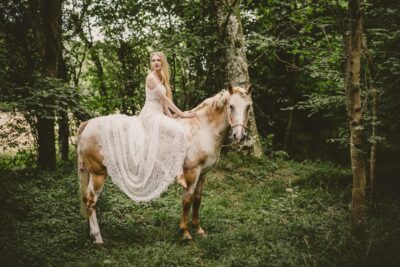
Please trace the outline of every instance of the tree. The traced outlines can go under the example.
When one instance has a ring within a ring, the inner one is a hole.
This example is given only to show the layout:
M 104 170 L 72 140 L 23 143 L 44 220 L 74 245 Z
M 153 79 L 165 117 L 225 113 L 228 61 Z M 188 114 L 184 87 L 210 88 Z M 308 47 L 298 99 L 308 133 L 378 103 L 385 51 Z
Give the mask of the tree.
M 61 27 L 62 5 L 62 0 L 53 1 L 49 0 L 32 0 L 29 4 L 29 8 L 31 17 L 32 29 L 34 35 L 36 48 L 41 60 L 41 71 L 43 76 L 56 78 L 59 76 L 60 70 L 64 65 L 62 61 Z M 37 120 L 38 146 L 38 166 L 44 169 L 55 169 L 56 163 L 55 135 L 54 130 L 54 118 L 55 114 L 49 109 L 46 115 L 38 115 Z
M 371 123 L 372 131 L 370 139 L 371 139 L 370 163 L 369 174 L 369 183 L 370 193 L 373 198 L 375 194 L 375 184 L 376 170 L 378 134 L 377 128 L 378 124 L 378 92 L 375 84 L 375 80 L 377 75 L 375 66 L 373 62 L 371 54 L 370 54 L 364 38 L 362 41 L 362 48 L 364 56 L 365 56 L 369 71 L 369 85 L 371 93 L 372 101 L 372 121 Z
M 362 111 L 360 91 L 360 60 L 362 37 L 362 13 L 361 6 L 362 0 L 350 0 L 348 9 L 349 27 L 349 32 L 347 40 L 347 46 L 345 51 L 346 55 L 346 104 L 350 130 L 350 147 L 351 165 L 353 176 L 352 201 L 352 216 L 353 226 L 357 229 L 363 226 L 365 223 L 367 213 L 366 192 L 366 171 L 363 147 L 363 142 Z
M 220 36 L 223 43 L 220 64 L 225 73 L 223 81 L 226 83 L 232 83 L 244 87 L 250 84 L 246 55 L 245 44 L 240 14 L 240 0 L 216 0 L 215 2 Z M 250 147 L 251 151 L 251 154 L 257 157 L 261 157 L 262 153 L 261 145 L 255 121 L 253 108 L 251 107 L 249 111 L 249 141 L 244 145 Z

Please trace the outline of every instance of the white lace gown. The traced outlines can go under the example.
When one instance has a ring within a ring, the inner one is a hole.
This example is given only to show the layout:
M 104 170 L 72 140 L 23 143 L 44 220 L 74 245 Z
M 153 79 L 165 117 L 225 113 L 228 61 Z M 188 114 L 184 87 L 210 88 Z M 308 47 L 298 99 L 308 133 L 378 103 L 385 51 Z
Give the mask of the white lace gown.
M 183 170 L 183 165 L 186 153 L 187 147 L 186 135 L 181 125 L 174 119 L 167 116 L 163 113 L 163 107 L 159 99 L 159 94 L 166 94 L 166 90 L 164 86 L 160 84 L 153 90 L 146 89 L 146 99 L 145 104 L 139 116 L 113 115 L 97 118 L 100 120 L 97 124 L 97 133 L 99 137 L 99 143 L 104 160 L 103 163 L 107 167 L 107 171 L 113 182 L 127 195 L 134 201 L 149 201 L 160 196 L 175 179 L 177 175 L 181 175 Z

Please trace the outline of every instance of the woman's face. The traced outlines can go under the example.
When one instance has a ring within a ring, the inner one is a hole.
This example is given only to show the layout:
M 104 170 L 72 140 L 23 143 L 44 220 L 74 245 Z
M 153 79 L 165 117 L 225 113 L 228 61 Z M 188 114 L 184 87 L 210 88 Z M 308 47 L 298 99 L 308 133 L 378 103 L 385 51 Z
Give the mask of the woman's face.
M 151 59 L 151 69 L 154 71 L 160 71 L 161 69 L 161 65 L 162 65 L 161 61 L 161 57 L 158 55 L 153 55 Z

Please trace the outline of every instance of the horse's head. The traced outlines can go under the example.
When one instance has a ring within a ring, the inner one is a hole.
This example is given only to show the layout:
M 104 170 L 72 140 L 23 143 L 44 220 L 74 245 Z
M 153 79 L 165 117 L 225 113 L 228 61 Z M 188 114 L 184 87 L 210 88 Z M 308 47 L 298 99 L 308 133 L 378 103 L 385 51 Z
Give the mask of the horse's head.
M 229 104 L 228 109 L 228 120 L 230 125 L 232 129 L 232 137 L 236 140 L 240 141 L 245 137 L 250 107 L 252 105 L 252 101 L 250 97 L 251 87 L 249 86 L 245 89 L 241 87 L 232 87 L 232 85 L 228 85 L 228 90 L 230 95 L 228 103 Z

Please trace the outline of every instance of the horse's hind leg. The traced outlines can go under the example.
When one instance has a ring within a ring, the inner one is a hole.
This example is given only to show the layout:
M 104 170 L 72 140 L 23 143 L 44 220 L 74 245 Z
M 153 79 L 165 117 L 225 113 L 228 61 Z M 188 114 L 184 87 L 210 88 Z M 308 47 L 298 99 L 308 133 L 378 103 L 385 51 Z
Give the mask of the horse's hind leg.
M 200 207 L 202 196 L 204 181 L 204 175 L 201 175 L 198 180 L 194 194 L 193 201 L 192 220 L 192 224 L 195 229 L 196 229 L 197 234 L 201 236 L 202 237 L 206 237 L 206 232 L 201 228 L 200 223 Z
M 88 211 L 89 217 L 90 235 L 94 237 L 95 241 L 94 242 L 99 245 L 103 244 L 103 240 L 101 235 L 99 226 L 97 221 L 96 210 L 95 206 L 102 189 L 105 181 L 106 175 L 98 175 L 90 174 L 90 179 L 85 198 L 86 206 Z

